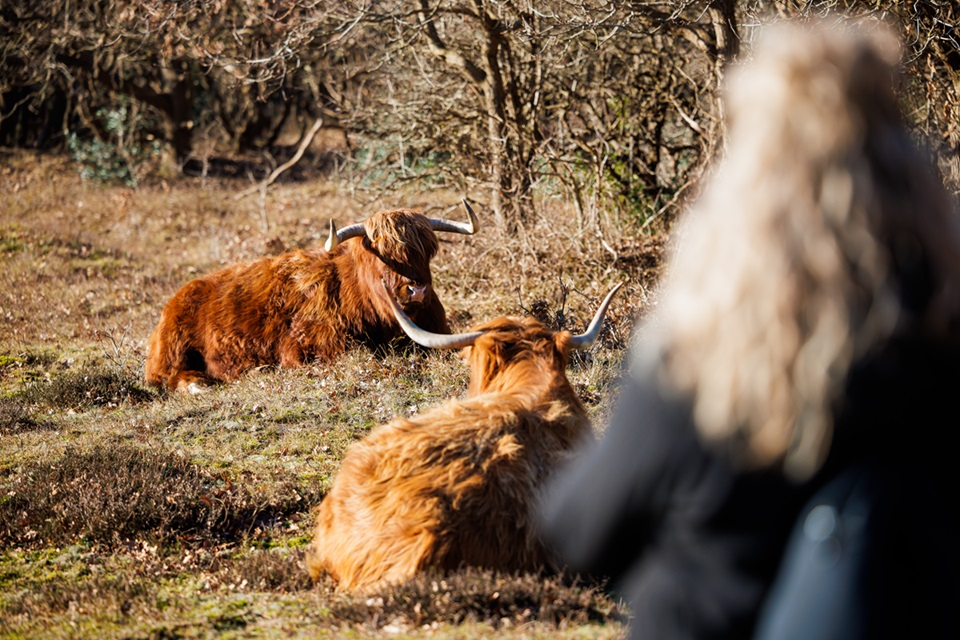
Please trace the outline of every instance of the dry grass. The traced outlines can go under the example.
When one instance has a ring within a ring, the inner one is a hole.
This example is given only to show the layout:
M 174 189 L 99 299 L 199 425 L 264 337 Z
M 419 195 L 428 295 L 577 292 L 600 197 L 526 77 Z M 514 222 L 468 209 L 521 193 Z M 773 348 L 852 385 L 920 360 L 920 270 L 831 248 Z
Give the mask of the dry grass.
M 457 193 L 414 194 L 404 202 L 380 202 L 341 190 L 337 183 L 319 179 L 279 185 L 265 200 L 232 198 L 247 185 L 238 181 L 189 179 L 145 185 L 136 190 L 85 183 L 62 158 L 5 151 L 0 194 L 0 637 L 149 638 L 230 636 L 504 638 L 621 637 L 626 612 L 601 586 L 548 575 L 499 576 L 477 571 L 423 577 L 369 598 L 350 598 L 309 582 L 300 560 L 310 533 L 311 513 L 336 473 L 344 450 L 378 424 L 464 393 L 468 375 L 455 353 L 396 349 L 381 355 L 357 350 L 333 365 L 257 371 L 201 396 L 185 397 L 144 388 L 141 376 L 146 343 L 166 299 L 189 278 L 227 263 L 320 242 L 329 216 L 342 225 L 385 207 L 409 206 L 452 217 L 462 216 Z M 533 314 L 556 327 L 582 329 L 600 298 L 618 280 L 628 283 L 613 304 L 600 345 L 574 360 L 569 375 L 599 425 L 608 411 L 632 325 L 650 303 L 648 293 L 659 275 L 664 233 L 644 236 L 611 212 L 600 227 L 620 258 L 615 261 L 592 231 L 583 233 L 568 202 L 543 199 L 541 214 L 518 235 L 504 238 L 479 211 L 486 226 L 478 236 L 445 238 L 434 264 L 435 282 L 456 330 L 501 314 Z

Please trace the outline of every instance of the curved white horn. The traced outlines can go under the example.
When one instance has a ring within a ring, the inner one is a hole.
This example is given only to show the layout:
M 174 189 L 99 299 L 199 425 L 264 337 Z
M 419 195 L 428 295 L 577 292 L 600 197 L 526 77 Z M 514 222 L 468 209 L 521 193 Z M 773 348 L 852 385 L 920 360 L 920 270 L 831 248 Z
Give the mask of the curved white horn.
M 479 221 L 474 211 L 465 198 L 462 201 L 467 211 L 469 218 L 469 222 L 461 222 L 435 218 L 428 218 L 432 229 L 436 231 L 443 231 L 471 235 L 476 233 L 479 228 Z
M 475 332 L 459 334 L 439 334 L 430 332 L 420 328 L 408 317 L 388 289 L 387 296 L 399 325 L 410 339 L 424 347 L 439 349 L 458 349 L 472 345 L 484 332 Z
M 329 226 L 329 234 L 324 246 L 326 251 L 329 253 L 335 249 L 339 243 L 336 226 L 332 218 L 330 219 Z
M 365 235 L 366 231 L 362 223 L 356 223 L 343 228 L 344 229 L 337 230 L 334 222 L 331 218 L 330 223 L 330 232 L 325 243 L 325 248 L 327 252 L 331 252 L 340 243 L 348 239 Z
M 595 315 L 584 334 L 571 336 L 570 343 L 572 349 L 588 349 L 593 345 L 599 335 L 599 331 L 607 309 L 614 295 L 623 284 L 621 281 L 609 292 L 595 314 Z

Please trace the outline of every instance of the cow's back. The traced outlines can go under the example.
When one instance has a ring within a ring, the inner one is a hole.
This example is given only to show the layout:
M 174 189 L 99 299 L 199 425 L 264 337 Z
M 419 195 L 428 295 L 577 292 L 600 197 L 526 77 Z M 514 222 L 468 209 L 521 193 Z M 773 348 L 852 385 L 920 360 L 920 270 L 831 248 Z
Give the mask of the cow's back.
M 590 432 L 584 417 L 578 413 L 553 411 L 557 426 L 545 420 L 542 413 L 513 406 L 509 398 L 488 396 L 447 404 L 413 420 L 397 420 L 374 431 L 349 449 L 334 486 L 319 507 L 316 538 L 308 561 L 312 575 L 329 572 L 341 588 L 349 590 L 404 580 L 429 567 L 452 569 L 466 565 L 509 571 L 535 570 L 552 563 L 537 533 L 534 512 L 542 484 L 559 459 L 567 455 L 569 440 L 551 435 L 552 430 Z
M 335 355 L 336 345 L 341 343 L 343 330 L 336 317 L 338 286 L 335 266 L 325 252 L 296 250 L 283 255 L 225 267 L 184 284 L 164 307 L 160 322 L 151 337 L 146 372 L 147 382 L 163 384 L 173 371 L 186 370 L 212 379 L 233 380 L 246 370 L 259 365 L 298 365 L 311 357 Z

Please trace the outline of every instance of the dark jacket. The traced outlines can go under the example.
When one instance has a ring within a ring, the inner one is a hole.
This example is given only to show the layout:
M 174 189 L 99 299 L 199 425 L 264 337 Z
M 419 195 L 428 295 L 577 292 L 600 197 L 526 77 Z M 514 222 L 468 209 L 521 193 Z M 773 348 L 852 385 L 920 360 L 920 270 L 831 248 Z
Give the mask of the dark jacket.
M 560 473 L 546 500 L 543 517 L 545 535 L 573 571 L 606 577 L 632 604 L 631 636 L 645 640 L 735 638 L 752 638 L 759 612 L 778 571 L 787 540 L 808 499 L 848 469 L 866 461 L 887 465 L 889 485 L 898 486 L 897 478 L 910 477 L 910 487 L 924 487 L 923 506 L 942 505 L 943 512 L 905 527 L 915 542 L 929 533 L 945 566 L 956 567 L 957 498 L 949 436 L 960 425 L 954 399 L 960 397 L 960 357 L 957 351 L 900 341 L 866 359 L 850 374 L 846 393 L 836 410 L 836 439 L 821 473 L 804 484 L 791 484 L 776 470 L 746 472 L 735 468 L 724 454 L 704 446 L 693 429 L 690 403 L 662 387 L 653 371 L 638 372 L 624 378 L 612 419 L 598 444 L 583 454 L 572 467 Z M 895 580 L 920 580 L 934 585 L 922 591 L 946 594 L 940 601 L 958 602 L 957 573 L 899 564 L 887 576 L 873 577 L 893 586 Z M 916 621 L 911 612 L 895 608 L 870 615 Z M 873 602 L 896 600 L 887 593 L 870 595 Z

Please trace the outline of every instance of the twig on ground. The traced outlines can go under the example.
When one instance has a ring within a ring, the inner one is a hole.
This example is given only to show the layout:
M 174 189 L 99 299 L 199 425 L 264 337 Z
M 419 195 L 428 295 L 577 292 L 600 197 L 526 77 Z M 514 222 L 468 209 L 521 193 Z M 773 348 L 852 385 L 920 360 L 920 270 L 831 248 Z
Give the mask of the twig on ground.
M 257 192 L 265 192 L 266 188 L 271 184 L 285 171 L 298 162 L 311 142 L 317 132 L 322 125 L 322 119 L 318 118 L 314 123 L 303 139 L 297 151 L 292 158 L 275 169 L 261 182 L 252 186 L 240 193 L 234 196 L 234 200 L 240 200 L 247 196 Z

